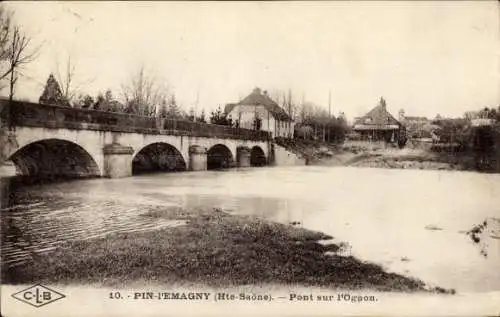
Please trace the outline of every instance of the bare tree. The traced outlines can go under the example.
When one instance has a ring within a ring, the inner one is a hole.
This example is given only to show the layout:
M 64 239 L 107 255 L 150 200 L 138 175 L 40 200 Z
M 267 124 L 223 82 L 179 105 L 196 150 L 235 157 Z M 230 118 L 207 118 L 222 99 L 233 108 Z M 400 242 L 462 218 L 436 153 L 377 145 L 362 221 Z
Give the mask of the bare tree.
M 2 81 L 9 76 L 11 71 L 10 67 L 10 63 L 8 63 L 10 54 L 10 38 L 11 34 L 12 24 L 11 17 L 12 19 L 12 13 L 7 11 L 3 5 L 0 5 L 0 51 L 1 73 L 0 78 Z M 3 84 L 0 88 L 4 88 Z
M 274 89 L 270 95 L 273 100 L 281 107 L 282 107 L 292 120 L 295 120 L 297 116 L 297 113 L 299 109 L 299 105 L 294 102 L 293 97 L 292 90 L 289 88 L 287 91 L 278 89 Z
M 25 34 L 19 26 L 13 23 L 12 19 L 13 13 L 7 10 L 4 6 L 0 5 L 0 61 L 1 65 L 0 80 L 2 82 L 8 80 L 9 84 L 9 97 L 12 101 L 15 91 L 15 86 L 24 65 L 28 64 L 34 60 L 38 53 L 40 47 L 32 48 L 32 38 Z
M 56 73 L 57 80 L 60 84 L 61 90 L 63 96 L 70 104 L 74 106 L 75 100 L 78 95 L 82 95 L 82 89 L 86 86 L 90 84 L 94 81 L 96 77 L 85 80 L 78 80 L 77 69 L 77 65 L 71 55 L 68 55 L 64 69 L 61 75 L 60 66 L 57 62 Z M 75 102 L 78 103 L 78 101 Z
M 64 76 L 61 76 L 59 69 L 59 64 L 56 72 L 57 79 L 61 86 L 61 91 L 64 98 L 69 102 L 74 98 L 76 94 L 76 90 L 74 89 L 73 84 L 74 79 L 76 70 L 76 65 L 72 64 L 71 57 L 69 55 L 66 62 L 66 66 L 64 72 Z
M 292 120 L 295 120 L 299 109 L 299 105 L 298 104 L 294 102 L 291 89 L 289 89 L 288 92 L 288 96 L 286 100 L 286 108 L 285 108 Z
M 152 116 L 159 116 L 161 107 L 166 104 L 166 101 L 169 101 L 168 94 L 168 86 L 165 84 L 160 84 L 158 80 L 153 76 L 147 74 L 144 65 L 137 72 L 132 74 L 128 83 L 122 86 L 122 92 L 127 112 L 139 115 Z

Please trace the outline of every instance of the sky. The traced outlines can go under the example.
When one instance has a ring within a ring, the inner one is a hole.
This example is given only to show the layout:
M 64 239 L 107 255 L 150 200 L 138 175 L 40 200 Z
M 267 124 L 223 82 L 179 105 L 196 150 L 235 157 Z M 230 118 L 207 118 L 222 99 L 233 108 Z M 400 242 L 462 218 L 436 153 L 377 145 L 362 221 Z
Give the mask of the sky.
M 500 37 L 499 6 L 496 1 L 420 2 L 376 1 L 356 2 L 112 2 L 11 2 L 6 4 L 15 12 L 15 19 L 32 38 L 35 46 L 40 46 L 38 58 L 25 69 L 16 92 L 18 98 L 37 101 L 50 72 L 63 71 L 69 56 L 75 65 L 75 80 L 81 91 L 95 95 L 110 88 L 116 97 L 120 96 L 121 88 L 141 66 L 172 92 L 186 109 L 197 104 L 197 110 L 204 108 L 208 111 L 245 97 L 257 86 L 270 92 L 291 90 L 297 103 L 303 100 L 328 108 L 330 93 L 332 114 L 344 112 L 348 118 L 362 115 L 377 104 L 381 96 L 385 98 L 388 110 L 395 115 L 403 108 L 407 116 L 462 116 L 465 111 L 500 105 Z

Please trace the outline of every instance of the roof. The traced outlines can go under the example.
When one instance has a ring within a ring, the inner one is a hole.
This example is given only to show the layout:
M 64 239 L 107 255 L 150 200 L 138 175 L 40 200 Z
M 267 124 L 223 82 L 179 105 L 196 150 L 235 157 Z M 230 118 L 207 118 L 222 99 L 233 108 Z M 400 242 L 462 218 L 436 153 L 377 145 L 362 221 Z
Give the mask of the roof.
M 386 109 L 385 101 L 382 97 L 380 104 L 375 107 L 365 115 L 361 117 L 356 119 L 354 125 L 354 129 L 364 129 L 362 130 L 371 129 L 381 130 L 390 129 L 394 129 L 397 125 L 398 127 L 401 125 L 399 121 L 394 118 Z
M 274 101 L 268 96 L 266 90 L 262 93 L 259 88 L 255 88 L 249 95 L 237 103 L 230 103 L 225 106 L 225 113 L 231 112 L 235 107 L 239 105 L 254 106 L 264 106 L 271 114 L 274 118 L 283 121 L 292 121 L 289 115 Z
M 414 116 L 405 116 L 404 118 L 405 120 L 418 121 L 428 121 L 428 118 L 424 117 Z
M 227 114 L 233 110 L 235 106 L 236 108 L 237 104 L 238 103 L 230 103 L 226 104 L 226 105 L 224 109 L 224 112 Z
M 473 127 L 480 126 L 493 126 L 495 123 L 495 119 L 485 118 L 481 118 L 477 119 L 473 119 L 471 120 L 471 124 Z

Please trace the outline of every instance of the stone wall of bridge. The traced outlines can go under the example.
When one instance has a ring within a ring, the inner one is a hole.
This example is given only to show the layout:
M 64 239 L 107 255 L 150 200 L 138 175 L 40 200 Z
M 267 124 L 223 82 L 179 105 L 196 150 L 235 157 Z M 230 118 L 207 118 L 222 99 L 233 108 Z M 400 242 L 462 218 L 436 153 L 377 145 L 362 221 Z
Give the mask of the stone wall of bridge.
M 212 137 L 180 136 L 161 134 L 146 134 L 88 130 L 58 129 L 39 127 L 17 127 L 15 131 L 16 146 L 10 148 L 6 155 L 7 159 L 14 162 L 22 174 L 29 174 L 29 172 L 59 174 L 89 176 L 122 177 L 131 175 L 133 160 L 142 151 L 151 145 L 160 144 L 167 145 L 178 152 L 188 170 L 203 170 L 208 168 L 206 160 L 199 157 L 208 155 L 208 161 L 210 161 L 210 152 L 214 147 L 225 148 L 229 156 L 227 167 L 238 166 L 239 161 L 244 166 L 249 166 L 251 161 L 250 157 L 242 159 L 237 154 L 250 156 L 253 149 L 262 153 L 266 159 L 269 155 L 268 143 L 264 141 L 256 141 L 218 138 Z M 192 160 L 205 160 L 201 167 L 199 162 L 193 164 Z
M 20 126 L 73 129 L 144 134 L 157 134 L 181 136 L 192 136 L 209 138 L 214 137 L 226 139 L 265 141 L 269 140 L 271 136 L 269 132 L 194 122 L 190 121 L 156 117 L 142 116 L 120 113 L 63 107 L 59 106 L 21 102 L 10 102 L 0 99 L 0 108 L 7 116 L 11 126 Z
M 259 165 L 264 161 L 268 164 L 270 135 L 265 131 L 258 131 L 162 118 L 146 117 L 124 114 L 22 102 L 0 100 L 0 117 L 1 165 L 7 160 L 14 162 L 18 173 L 26 175 L 97 176 L 118 177 L 129 176 L 134 170 L 143 171 L 149 168 L 157 168 L 169 170 L 202 170 L 212 167 L 225 167 Z

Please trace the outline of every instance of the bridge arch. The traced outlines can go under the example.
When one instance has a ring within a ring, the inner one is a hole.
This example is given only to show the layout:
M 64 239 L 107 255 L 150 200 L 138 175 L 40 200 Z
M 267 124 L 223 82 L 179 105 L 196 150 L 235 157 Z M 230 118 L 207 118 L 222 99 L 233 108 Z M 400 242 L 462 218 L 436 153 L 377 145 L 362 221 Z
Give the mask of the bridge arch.
M 265 153 L 261 147 L 259 146 L 254 146 L 251 148 L 250 155 L 250 162 L 251 166 L 263 166 L 267 165 L 267 161 Z
M 209 170 L 218 169 L 229 168 L 234 166 L 234 157 L 231 151 L 226 145 L 222 144 L 216 144 L 208 149 L 207 154 L 207 169 Z
M 137 174 L 155 172 L 168 172 L 185 171 L 187 167 L 187 164 L 180 151 L 174 146 L 165 142 L 154 142 L 145 146 L 134 155 L 132 162 L 132 174 Z
M 75 178 L 98 177 L 101 175 L 98 163 L 94 157 L 85 149 L 76 143 L 62 139 L 52 138 L 35 141 L 22 146 L 9 156 L 9 160 L 13 162 L 16 167 L 16 171 L 19 176 L 28 176 L 31 181 L 45 180 L 70 179 Z

